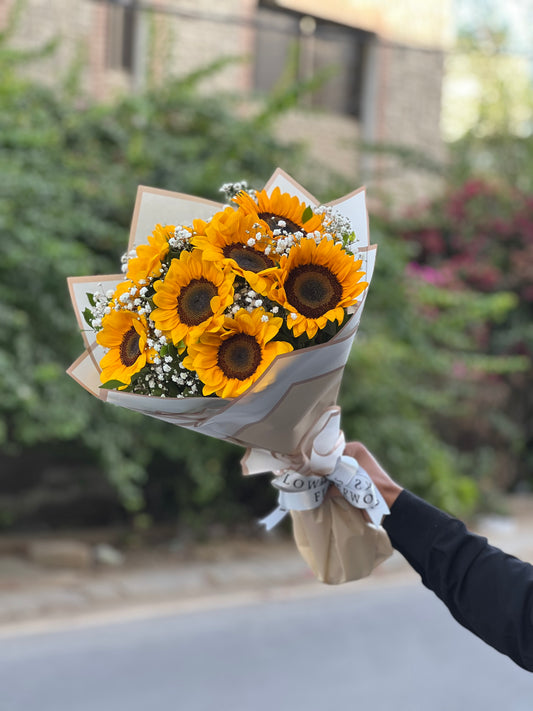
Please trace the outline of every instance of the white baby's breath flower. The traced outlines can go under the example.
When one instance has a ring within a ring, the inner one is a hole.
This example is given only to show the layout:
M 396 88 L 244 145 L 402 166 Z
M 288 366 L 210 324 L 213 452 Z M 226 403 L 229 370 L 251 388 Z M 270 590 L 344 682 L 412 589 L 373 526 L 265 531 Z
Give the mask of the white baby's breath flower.
M 228 202 L 240 192 L 248 192 L 248 185 L 245 180 L 241 180 L 233 183 L 226 183 L 222 185 L 219 191 L 222 193 L 224 193 Z

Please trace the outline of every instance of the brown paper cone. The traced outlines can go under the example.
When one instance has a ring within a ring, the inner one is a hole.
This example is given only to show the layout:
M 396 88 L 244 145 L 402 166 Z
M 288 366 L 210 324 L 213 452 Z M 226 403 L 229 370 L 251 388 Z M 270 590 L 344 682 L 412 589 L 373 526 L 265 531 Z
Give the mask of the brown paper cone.
M 384 529 L 375 527 L 365 521 L 361 511 L 354 507 L 341 497 L 331 497 L 326 499 L 319 508 L 307 511 L 291 511 L 294 536 L 299 552 L 320 581 L 329 584 L 338 584 L 359 579 L 368 576 L 372 570 L 392 554 L 392 547 Z

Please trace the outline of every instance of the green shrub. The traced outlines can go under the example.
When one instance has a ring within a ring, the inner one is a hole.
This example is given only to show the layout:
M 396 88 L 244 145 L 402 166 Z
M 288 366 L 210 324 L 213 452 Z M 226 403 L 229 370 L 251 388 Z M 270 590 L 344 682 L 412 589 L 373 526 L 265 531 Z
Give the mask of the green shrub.
M 433 307 L 440 317 L 434 320 L 433 336 L 442 343 L 453 336 L 459 347 L 465 335 L 470 341 L 470 350 L 454 363 L 457 381 L 469 398 L 463 398 L 462 412 L 445 426 L 447 440 L 466 453 L 479 479 L 485 479 L 487 484 L 510 488 L 531 479 L 533 460 L 533 413 L 531 360 L 533 351 L 533 197 L 499 182 L 471 179 L 462 185 L 452 189 L 395 227 L 414 248 L 411 272 L 426 296 L 445 293 L 450 306 L 448 315 L 443 319 L 443 302 L 434 302 Z M 465 299 L 469 300 L 474 318 L 466 333 L 453 321 L 462 319 L 461 305 Z
M 116 408 L 102 405 L 63 373 L 82 350 L 66 286 L 66 276 L 115 273 L 126 244 L 136 188 L 140 183 L 217 199 L 219 186 L 228 180 L 245 179 L 259 187 L 278 164 L 290 171 L 300 156 L 295 147 L 278 144 L 268 128 L 276 113 L 267 108 L 257 119 L 240 117 L 230 96 L 202 96 L 193 80 L 171 81 L 163 87 L 105 105 L 80 106 L 80 99 L 25 83 L 11 73 L 12 54 L 0 51 L 0 167 L 3 178 L 0 187 L 0 275 L 3 288 L 0 294 L 0 450 L 14 457 L 24 449 L 65 444 L 78 449 L 80 461 L 90 459 L 105 470 L 126 508 L 134 512 L 144 508 L 159 519 L 180 515 L 183 521 L 236 520 L 266 511 L 276 495 L 265 479 L 244 480 L 237 465 L 242 452 L 235 447 Z M 434 426 L 444 412 L 452 423 L 457 385 L 449 372 L 456 354 L 469 348 L 476 355 L 476 342 L 453 341 L 479 308 L 483 314 L 496 307 L 490 299 L 477 303 L 466 298 L 439 311 L 439 322 L 433 323 L 421 314 L 435 295 L 414 290 L 406 268 L 412 256 L 409 247 L 383 227 L 372 225 L 373 237 L 379 244 L 378 263 L 361 330 L 346 372 L 342 390 L 343 422 L 347 435 L 365 441 L 403 483 L 457 513 L 472 506 L 477 490 L 465 476 L 461 457 Z M 436 338 L 437 326 L 446 333 Z M 497 305 L 504 312 L 508 303 Z

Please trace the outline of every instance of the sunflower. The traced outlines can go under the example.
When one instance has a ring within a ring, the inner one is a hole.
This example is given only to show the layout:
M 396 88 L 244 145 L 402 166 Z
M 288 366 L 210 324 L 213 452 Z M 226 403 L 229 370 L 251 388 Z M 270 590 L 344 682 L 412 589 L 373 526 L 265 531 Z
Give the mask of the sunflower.
M 177 345 L 184 340 L 188 343 L 198 338 L 203 332 L 215 330 L 221 327 L 224 318 L 223 312 L 233 301 L 233 286 L 234 274 L 224 271 L 215 263 L 204 260 L 202 251 L 195 248 L 192 252 L 184 251 L 179 258 L 173 259 L 164 280 L 159 280 L 154 283 L 155 294 L 153 300 L 157 308 L 153 310 L 150 316 L 158 329 L 171 336 L 173 342 Z
M 135 290 L 136 296 L 138 292 L 138 288 L 135 283 L 131 281 L 126 279 L 118 284 L 114 291 L 108 306 L 115 307 L 120 307 L 124 305 L 125 297 L 121 299 L 126 293 L 131 294 L 132 290 Z
M 255 273 L 275 266 L 275 262 L 268 255 L 271 248 L 270 238 L 257 227 L 257 214 L 246 214 L 242 211 L 229 207 L 214 216 L 210 223 L 204 227 L 204 234 L 195 236 L 190 240 L 195 246 L 202 250 L 204 259 L 211 261 L 227 264 L 236 272 L 243 277 L 248 270 Z
M 204 235 L 206 227 L 209 223 L 199 218 L 195 218 L 193 222 L 191 233 L 195 235 Z
M 143 368 L 147 362 L 152 362 L 156 352 L 147 346 L 147 324 L 145 318 L 129 311 L 117 311 L 113 310 L 102 319 L 102 329 L 97 333 L 96 340 L 102 346 L 109 349 L 100 362 L 102 370 L 100 378 L 102 383 L 114 380 L 123 383 L 125 387 L 130 384 L 132 376 Z
M 309 338 L 313 338 L 319 329 L 323 329 L 330 320 L 341 324 L 344 318 L 344 309 L 354 304 L 359 296 L 369 284 L 360 280 L 364 275 L 364 271 L 358 271 L 362 263 L 331 240 L 324 239 L 317 243 L 311 238 L 302 240 L 290 250 L 289 255 L 281 258 L 279 268 L 264 273 L 267 284 L 266 295 L 290 312 L 286 322 L 296 338 L 305 332 Z M 262 286 L 258 281 L 251 286 L 258 289 Z
M 269 315 L 260 307 L 251 312 L 241 309 L 234 318 L 225 318 L 223 329 L 217 333 L 204 333 L 197 343 L 189 345 L 187 357 L 182 361 L 188 369 L 195 371 L 204 384 L 203 395 L 215 394 L 221 397 L 235 397 L 243 393 L 260 377 L 276 356 L 293 350 L 292 345 L 284 341 L 271 341 L 277 334 L 282 324 L 282 319 Z
M 304 222 L 304 212 L 306 217 L 309 211 L 307 205 L 294 196 L 287 193 L 281 193 L 280 187 L 276 187 L 270 197 L 265 190 L 256 192 L 256 199 L 246 192 L 242 192 L 235 196 L 234 201 L 245 214 L 253 214 L 263 221 L 271 232 L 281 228 L 283 232 L 293 234 L 297 232 L 308 233 L 316 231 L 324 232 L 323 217 L 312 212 Z M 286 224 L 280 228 L 279 221 Z
M 169 250 L 169 239 L 174 236 L 175 229 L 175 225 L 169 225 L 163 226 L 158 224 L 148 238 L 148 244 L 139 245 L 136 249 L 137 256 L 130 260 L 128 264 L 127 278 L 138 285 L 146 282 L 151 278 L 160 276 L 161 270 L 161 265 Z

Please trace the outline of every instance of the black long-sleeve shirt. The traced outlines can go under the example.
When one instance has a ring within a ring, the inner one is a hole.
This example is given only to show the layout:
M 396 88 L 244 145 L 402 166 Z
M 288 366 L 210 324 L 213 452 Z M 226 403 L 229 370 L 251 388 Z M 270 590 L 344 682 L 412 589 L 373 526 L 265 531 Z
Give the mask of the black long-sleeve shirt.
M 505 553 L 489 544 L 485 538 L 469 532 L 463 524 L 404 489 L 391 508 L 391 514 L 385 518 L 383 524 L 394 546 L 422 578 L 422 582 L 443 601 L 457 621 L 497 650 L 507 655 L 526 670 L 533 671 L 533 566 Z

